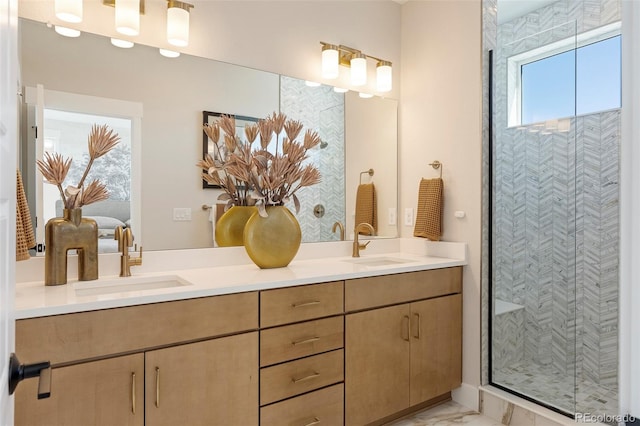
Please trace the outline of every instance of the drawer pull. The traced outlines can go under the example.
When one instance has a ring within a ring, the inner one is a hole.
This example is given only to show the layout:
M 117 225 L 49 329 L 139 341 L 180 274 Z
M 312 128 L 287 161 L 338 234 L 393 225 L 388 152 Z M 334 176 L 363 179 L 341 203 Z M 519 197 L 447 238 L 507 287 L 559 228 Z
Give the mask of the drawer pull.
M 416 331 L 413 337 L 416 339 L 420 339 L 421 333 L 421 317 L 419 313 L 414 313 L 414 316 L 416 319 L 417 324 Z
M 317 425 L 321 423 L 320 419 L 317 417 L 313 417 L 313 419 L 309 422 L 303 424 L 302 426 L 312 426 Z
M 321 337 L 316 336 L 296 341 L 292 341 L 292 345 L 295 346 L 299 345 L 304 344 L 312 343 L 317 341 L 321 339 L 319 338 Z
M 294 384 L 319 377 L 320 375 L 320 373 L 316 372 L 314 372 L 310 374 L 309 375 L 298 378 L 292 378 L 292 381 Z
M 131 390 L 132 398 L 131 396 L 132 410 L 132 414 L 136 415 L 136 385 L 135 380 L 136 376 L 135 372 L 132 372 L 131 377 Z
M 293 303 L 291 305 L 292 308 L 296 308 L 309 306 L 316 305 L 322 303 L 318 300 L 306 300 L 308 301 L 304 301 Z
M 155 405 L 158 409 L 159 408 L 160 398 L 160 368 L 156 366 L 155 370 L 156 374 L 156 396 Z
M 408 315 L 403 315 L 402 325 L 401 329 L 402 327 L 401 335 L 402 339 L 408 342 L 410 341 L 410 319 Z M 406 338 L 405 335 L 405 329 L 406 331 Z

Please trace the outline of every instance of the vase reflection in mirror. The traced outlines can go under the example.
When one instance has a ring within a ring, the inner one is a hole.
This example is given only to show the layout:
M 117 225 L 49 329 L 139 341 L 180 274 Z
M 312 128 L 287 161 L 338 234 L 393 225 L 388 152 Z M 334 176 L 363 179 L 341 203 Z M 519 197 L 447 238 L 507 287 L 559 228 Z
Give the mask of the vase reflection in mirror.
M 98 228 L 95 220 L 82 217 L 82 209 L 77 208 L 73 209 L 63 209 L 63 218 L 53 218 L 48 221 L 45 228 L 45 286 L 51 286 L 67 284 L 67 255 L 69 250 L 77 250 L 78 258 L 78 277 L 79 281 L 85 281 L 98 279 Z

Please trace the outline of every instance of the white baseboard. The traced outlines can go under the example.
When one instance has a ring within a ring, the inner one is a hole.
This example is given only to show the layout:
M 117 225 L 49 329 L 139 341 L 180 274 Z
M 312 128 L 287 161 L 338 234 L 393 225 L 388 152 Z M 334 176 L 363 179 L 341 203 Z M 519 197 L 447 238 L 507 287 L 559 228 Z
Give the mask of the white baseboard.
M 478 387 L 466 383 L 462 383 L 460 387 L 452 391 L 452 399 L 457 403 L 475 411 L 479 411 L 479 391 Z

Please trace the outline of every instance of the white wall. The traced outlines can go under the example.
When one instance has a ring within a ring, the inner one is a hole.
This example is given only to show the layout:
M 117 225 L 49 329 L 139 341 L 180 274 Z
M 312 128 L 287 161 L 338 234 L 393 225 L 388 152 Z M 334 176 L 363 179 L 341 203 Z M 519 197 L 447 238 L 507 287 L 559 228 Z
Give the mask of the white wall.
M 463 307 L 463 383 L 476 387 L 480 385 L 480 352 L 481 214 L 481 117 L 482 95 L 481 66 L 481 0 L 449 1 L 410 1 L 402 6 L 402 57 L 400 121 L 400 208 L 416 208 L 420 177 L 434 177 L 438 174 L 427 164 L 437 159 L 443 163 L 444 205 L 443 240 L 468 242 L 469 265 L 464 268 Z M 413 228 L 401 225 L 401 236 L 412 236 Z M 456 210 L 467 212 L 464 219 L 456 219 L 453 215 Z M 472 397 L 474 390 L 466 386 L 463 393 Z

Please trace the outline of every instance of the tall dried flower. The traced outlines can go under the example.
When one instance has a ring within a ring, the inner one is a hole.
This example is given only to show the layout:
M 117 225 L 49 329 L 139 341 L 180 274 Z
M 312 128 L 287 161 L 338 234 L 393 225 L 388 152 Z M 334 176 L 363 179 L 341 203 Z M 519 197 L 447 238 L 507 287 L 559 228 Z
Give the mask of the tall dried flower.
M 38 168 L 48 182 L 57 186 L 64 205 L 66 209 L 78 208 L 108 198 L 108 193 L 104 185 L 95 180 L 85 189 L 84 182 L 95 160 L 103 156 L 113 149 L 120 142 L 120 137 L 105 125 L 99 126 L 94 124 L 91 129 L 88 138 L 89 161 L 80 180 L 77 185 L 69 185 L 63 190 L 62 186 L 71 165 L 71 159 L 65 159 L 62 155 L 55 153 L 44 153 L 44 160 L 37 160 Z
M 212 144 L 213 153 L 205 155 L 204 159 L 197 162 L 196 166 L 204 171 L 200 174 L 207 183 L 220 187 L 224 192 L 218 196 L 218 200 L 227 201 L 227 208 L 234 205 L 248 205 L 253 202 L 249 196 L 248 174 L 239 173 L 241 169 L 240 163 L 247 157 L 247 152 L 250 152 L 250 146 L 242 141 L 236 134 L 236 121 L 233 116 L 222 115 L 219 120 L 211 124 L 205 124 L 202 129 Z M 246 126 L 245 132 L 251 141 L 255 140 L 258 131 L 256 126 Z M 235 154 L 234 161 L 231 161 L 231 154 Z M 221 134 L 224 141 L 219 141 Z M 237 173 L 229 173 L 233 169 Z

